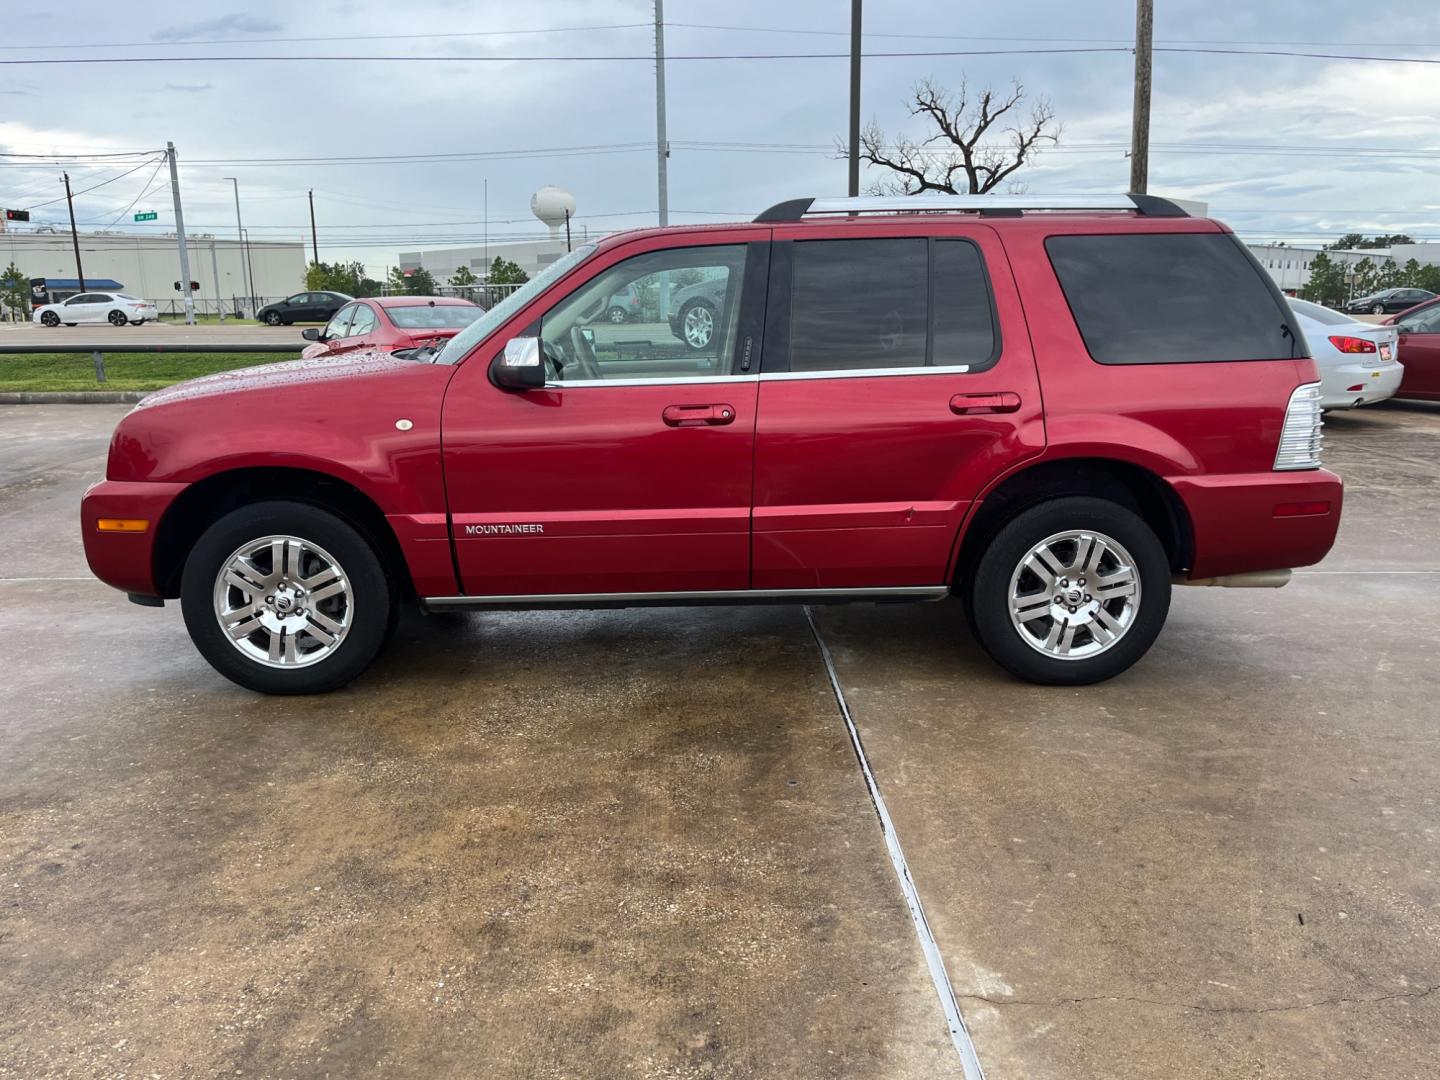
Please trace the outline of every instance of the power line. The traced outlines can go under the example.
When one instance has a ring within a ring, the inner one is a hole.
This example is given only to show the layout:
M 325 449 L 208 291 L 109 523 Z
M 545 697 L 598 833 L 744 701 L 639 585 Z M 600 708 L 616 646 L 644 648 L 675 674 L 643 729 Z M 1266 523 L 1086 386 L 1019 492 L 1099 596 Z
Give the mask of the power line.
M 107 224 L 106 228 L 112 227 L 123 217 L 133 209 L 136 204 L 152 189 L 161 168 L 165 162 L 163 158 L 156 162 L 155 167 L 145 185 L 135 199 L 112 220 Z
M 98 189 L 116 181 L 137 171 L 152 162 L 147 160 L 126 171 L 90 187 L 72 193 L 76 197 Z M 23 209 L 32 210 L 67 200 L 64 197 L 32 205 Z
M 316 37 L 285 37 L 230 39 L 191 39 L 168 42 L 163 41 L 78 43 L 68 44 L 2 44 L 0 50 L 52 50 L 65 48 L 88 49 L 114 47 L 184 48 L 199 45 L 248 45 L 264 43 L 306 43 L 343 41 L 477 38 L 520 36 L 559 33 L 604 31 L 650 27 L 651 23 L 630 23 L 533 29 L 432 33 L 352 35 Z

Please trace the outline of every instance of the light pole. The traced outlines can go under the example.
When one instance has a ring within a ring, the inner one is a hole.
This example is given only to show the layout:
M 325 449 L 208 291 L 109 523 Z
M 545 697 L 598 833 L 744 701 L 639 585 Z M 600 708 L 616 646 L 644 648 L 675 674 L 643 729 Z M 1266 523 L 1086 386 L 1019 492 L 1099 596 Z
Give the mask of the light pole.
M 238 193 L 238 179 L 233 177 L 222 178 L 231 181 L 233 186 L 237 225 L 237 238 L 240 244 L 240 250 L 242 277 L 249 295 L 249 309 L 246 315 L 250 318 L 254 317 L 255 302 L 253 277 L 249 274 L 249 268 L 244 231 L 241 216 L 240 203 Z

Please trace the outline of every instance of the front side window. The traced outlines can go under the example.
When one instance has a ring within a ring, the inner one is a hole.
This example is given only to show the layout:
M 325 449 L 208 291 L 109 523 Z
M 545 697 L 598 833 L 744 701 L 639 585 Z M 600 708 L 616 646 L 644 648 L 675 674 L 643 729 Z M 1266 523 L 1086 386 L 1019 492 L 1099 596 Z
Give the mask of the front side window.
M 1263 272 L 1233 236 L 1223 233 L 1132 234 L 1062 235 L 1046 239 L 1047 252 L 1084 343 L 1093 359 L 1102 364 L 1188 363 L 1288 359 L 1304 354 L 1304 339 Z
M 554 375 L 565 382 L 642 378 L 679 378 L 730 374 L 747 247 L 739 245 L 679 248 L 637 255 L 605 270 L 550 309 L 541 318 L 542 347 Z M 611 315 L 617 297 L 630 297 L 637 311 L 629 321 L 614 321 Z
M 354 305 L 355 313 L 354 319 L 347 336 L 358 336 L 370 333 L 375 329 L 377 321 L 375 314 L 367 305 Z
M 348 306 L 343 308 L 333 316 L 324 328 L 323 337 L 327 340 L 341 339 L 347 335 L 347 329 L 355 312 L 355 306 Z

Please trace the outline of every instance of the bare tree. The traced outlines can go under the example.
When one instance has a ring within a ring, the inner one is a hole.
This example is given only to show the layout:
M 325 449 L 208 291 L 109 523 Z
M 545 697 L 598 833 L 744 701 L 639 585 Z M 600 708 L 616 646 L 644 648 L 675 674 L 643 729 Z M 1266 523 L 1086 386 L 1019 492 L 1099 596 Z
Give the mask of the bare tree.
M 1004 95 L 988 87 L 972 100 L 965 80 L 953 94 L 927 79 L 916 86 L 909 109 L 911 116 L 924 116 L 938 129 L 933 135 L 918 141 L 900 132 L 892 140 L 873 119 L 861 134 L 860 155 L 862 161 L 888 169 L 894 174 L 871 184 L 871 194 L 915 194 L 930 191 L 954 194 L 990 192 L 1003 183 L 1016 184 L 1008 179 L 1038 154 L 1042 144 L 1058 144 L 1062 131 L 1049 100 L 1042 97 L 1031 101 L 1028 116 L 1022 119 L 1026 93 L 1019 81 Z M 841 143 L 837 148 L 843 155 L 845 148 Z

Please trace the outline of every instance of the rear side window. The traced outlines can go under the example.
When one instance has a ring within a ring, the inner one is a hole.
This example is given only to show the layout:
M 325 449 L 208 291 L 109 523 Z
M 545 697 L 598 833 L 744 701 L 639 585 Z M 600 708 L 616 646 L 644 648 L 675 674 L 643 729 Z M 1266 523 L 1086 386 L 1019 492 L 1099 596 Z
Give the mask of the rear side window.
M 879 370 L 931 366 L 967 366 L 976 371 L 995 361 L 996 341 L 992 299 L 980 252 L 971 241 L 912 238 L 795 241 L 791 280 L 790 372 Z
M 1046 249 L 1087 348 L 1094 360 L 1107 364 L 1185 363 L 1283 359 L 1305 354 L 1293 333 L 1291 318 L 1246 252 L 1228 233 L 1207 234 L 1137 234 L 1094 236 L 1053 236 L 1046 240 Z
M 927 240 L 920 238 L 804 241 L 795 243 L 792 282 L 791 371 L 799 372 L 923 366 L 926 362 L 927 308 Z

